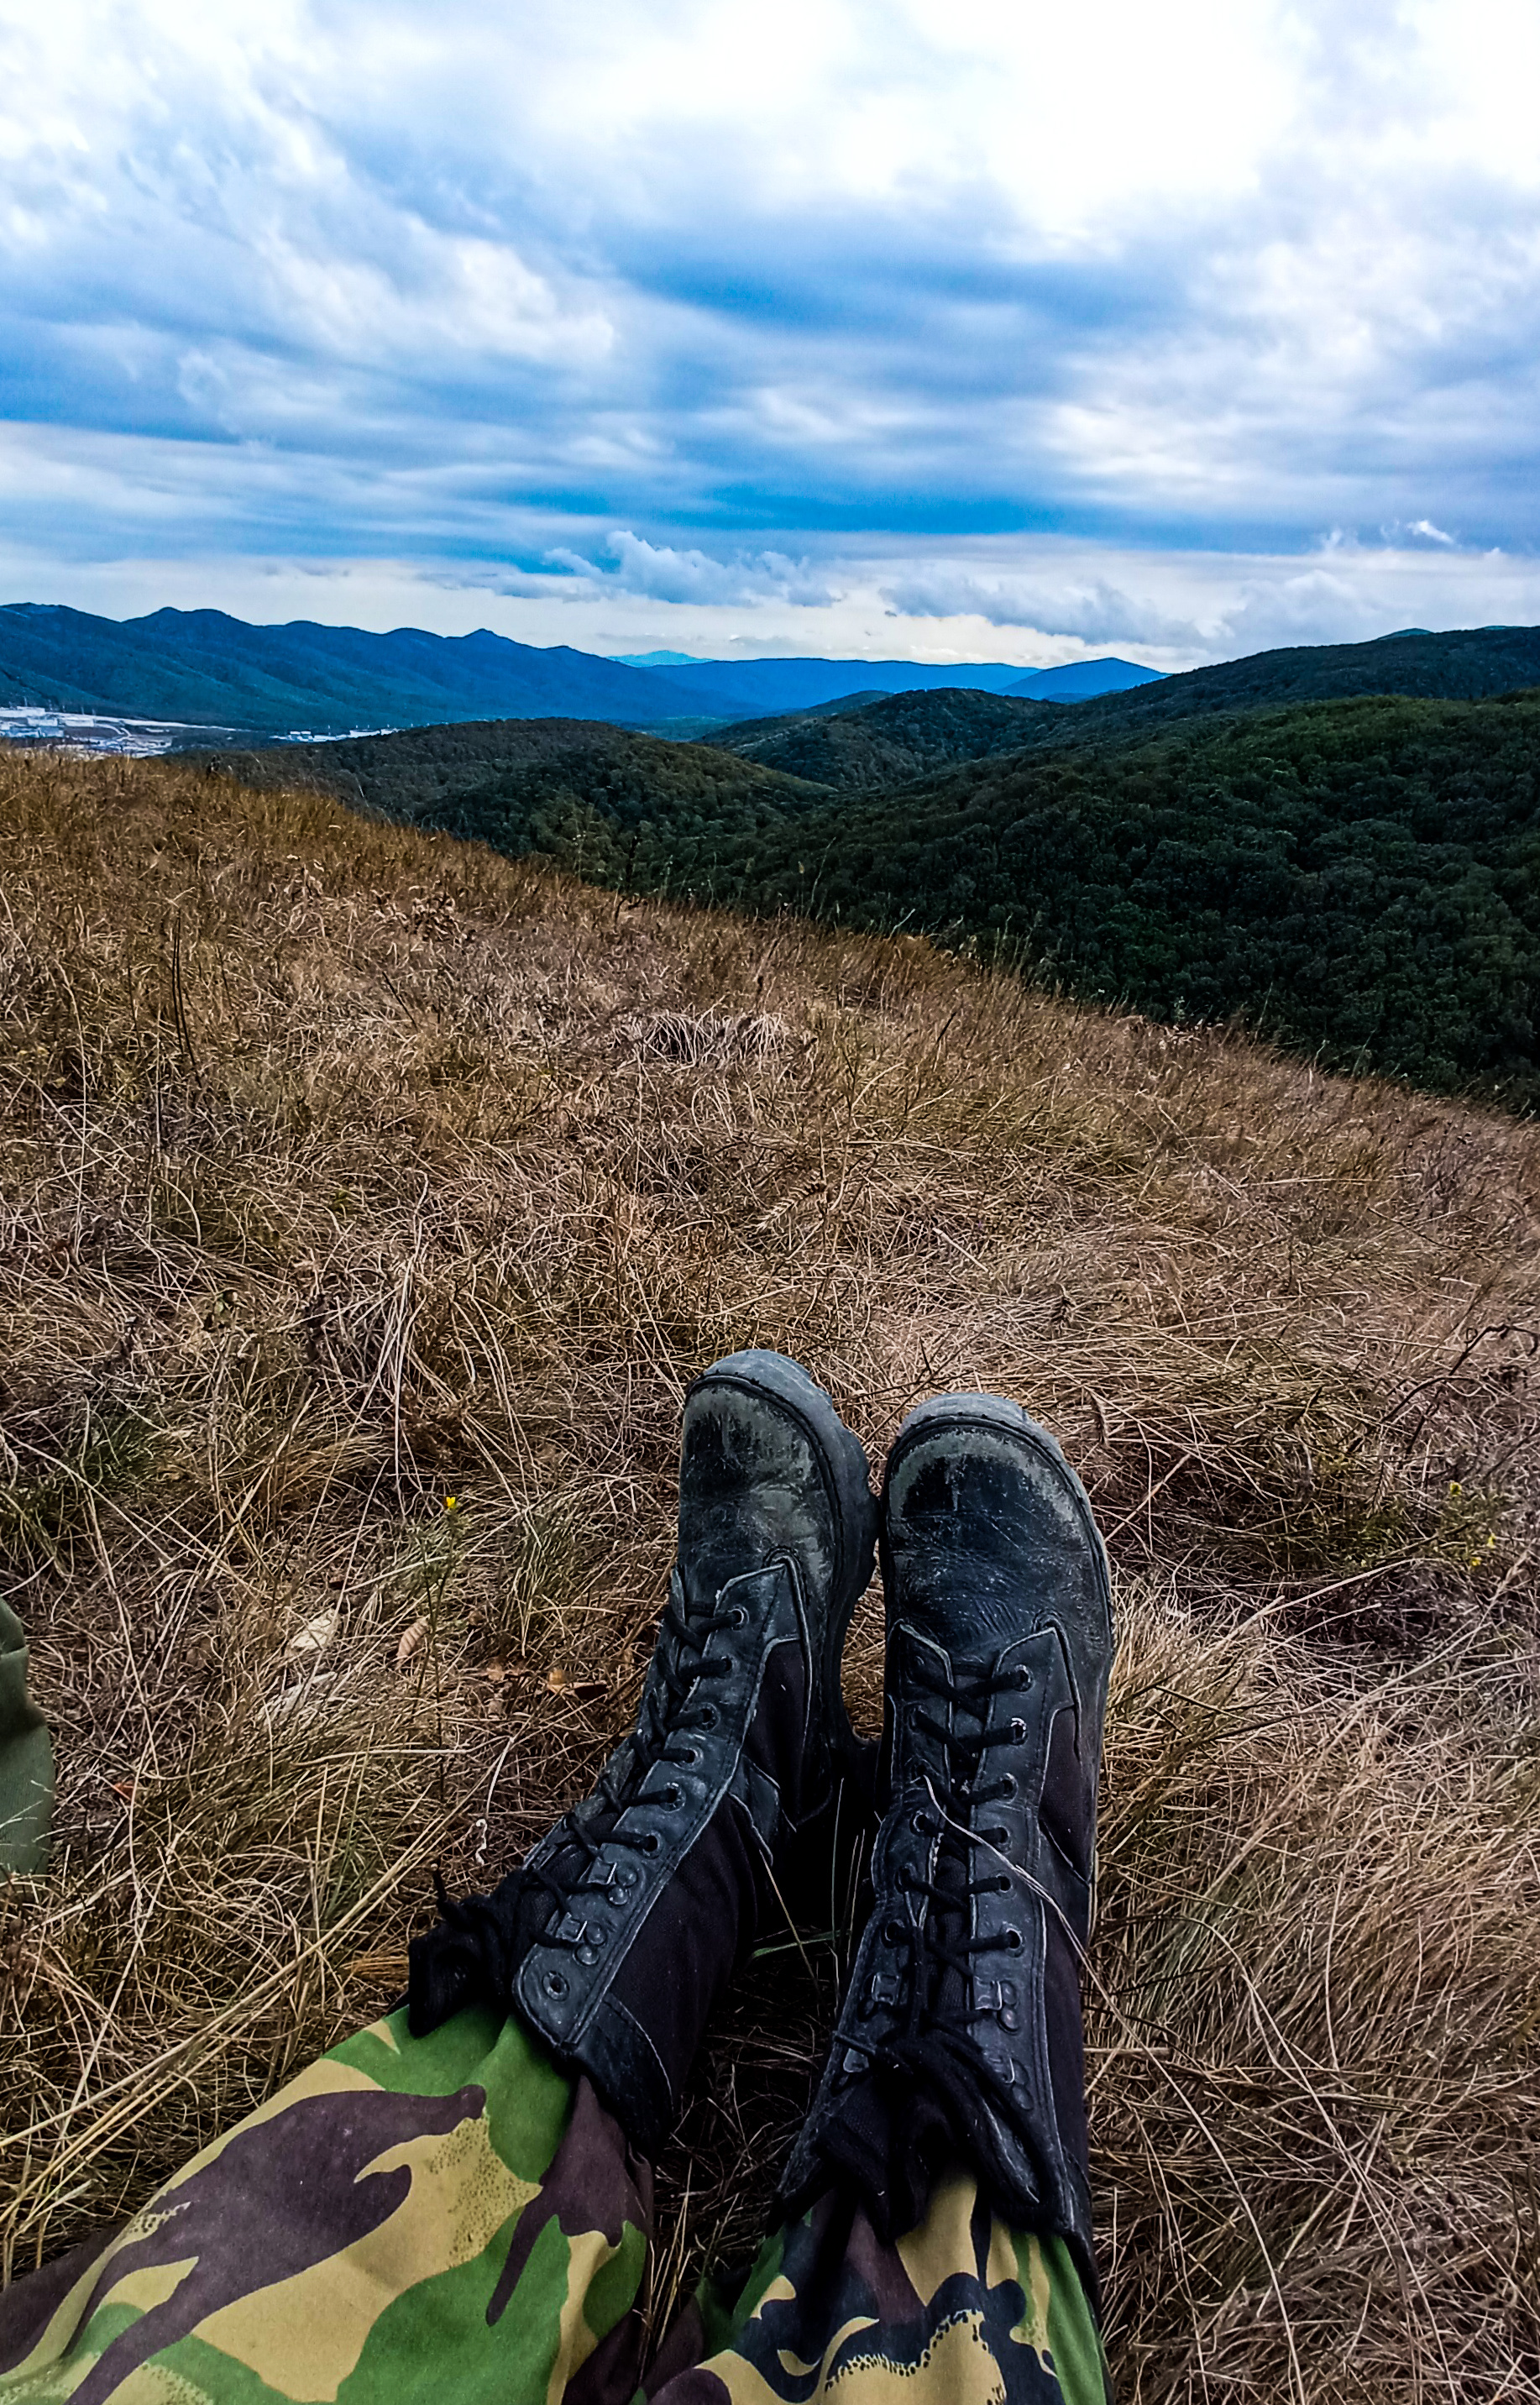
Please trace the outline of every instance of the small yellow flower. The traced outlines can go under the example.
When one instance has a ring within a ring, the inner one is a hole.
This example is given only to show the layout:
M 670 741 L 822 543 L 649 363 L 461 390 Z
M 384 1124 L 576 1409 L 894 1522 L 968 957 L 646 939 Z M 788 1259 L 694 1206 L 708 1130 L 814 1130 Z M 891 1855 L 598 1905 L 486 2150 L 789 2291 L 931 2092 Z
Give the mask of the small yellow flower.
M 446 1512 L 453 1513 L 458 1510 L 458 1498 L 454 1496 L 445 1497 L 444 1507 Z
M 1463 1491 L 1461 1483 L 1457 1481 L 1451 1481 L 1448 1491 L 1453 1496 L 1459 1496 Z

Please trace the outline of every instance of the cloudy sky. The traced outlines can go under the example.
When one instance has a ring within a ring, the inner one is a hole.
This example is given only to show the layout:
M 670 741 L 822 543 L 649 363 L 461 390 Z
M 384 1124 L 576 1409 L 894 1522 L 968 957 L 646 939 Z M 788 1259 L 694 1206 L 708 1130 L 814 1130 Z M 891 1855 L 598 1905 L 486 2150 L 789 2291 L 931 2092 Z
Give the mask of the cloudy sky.
M 472 628 L 612 652 L 824 653 L 1051 663 L 1113 650 L 1171 668 L 1285 641 L 1353 640 L 1404 626 L 1540 621 L 1540 0 L 0 0 L 0 598 L 63 600 L 112 613 L 212 603 L 252 617 Z

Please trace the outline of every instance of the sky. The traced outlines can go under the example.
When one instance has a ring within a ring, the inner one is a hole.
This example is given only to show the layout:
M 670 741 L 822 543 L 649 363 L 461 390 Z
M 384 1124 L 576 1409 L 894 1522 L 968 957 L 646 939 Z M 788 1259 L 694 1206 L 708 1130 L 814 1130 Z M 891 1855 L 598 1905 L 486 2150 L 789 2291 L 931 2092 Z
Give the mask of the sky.
M 602 651 L 1011 660 L 1036 667 L 1112 652 L 1173 668 L 1283 643 L 1354 640 L 1402 627 L 1540 622 L 1540 0 L 0 0 L 0 595 L 127 615 L 168 604 L 383 627 L 406 624 Z

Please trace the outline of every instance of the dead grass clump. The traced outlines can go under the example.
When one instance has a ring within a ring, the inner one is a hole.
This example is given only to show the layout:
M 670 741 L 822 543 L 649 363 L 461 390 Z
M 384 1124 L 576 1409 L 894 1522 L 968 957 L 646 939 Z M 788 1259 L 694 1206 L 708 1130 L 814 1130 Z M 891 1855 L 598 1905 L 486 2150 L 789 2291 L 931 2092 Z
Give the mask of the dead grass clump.
M 666 1011 L 644 1015 L 625 1014 L 618 1023 L 617 1032 L 631 1039 L 641 1055 L 674 1061 L 693 1067 L 714 1062 L 762 1062 L 785 1041 L 786 1031 L 777 1017 L 763 1013 L 705 1012 L 693 1015 Z
M 627 903 L 479 851 L 168 766 L 10 758 L 0 766 L 8 875 L 0 923 L 0 1565 L 27 1626 L 63 1771 L 54 1871 L 0 1902 L 0 2145 L 6 2260 L 21 2269 L 137 2202 L 195 2144 L 394 1994 L 431 1874 L 486 1885 L 582 1785 L 632 1711 L 666 1575 L 678 1408 L 690 1375 L 721 1352 L 762 1342 L 809 1360 L 877 1458 L 910 1404 L 945 1385 L 1013 1392 L 1058 1429 L 1092 1489 L 1126 1596 L 1090 2037 L 1114 2367 L 1137 2397 L 1540 2395 L 1533 2323 L 1535 1990 L 1533 1688 L 1540 1504 L 1540 1137 L 1533 1128 L 1313 1073 L 1216 1031 L 1167 1032 L 1035 994 L 916 944 Z M 837 1948 L 810 1958 L 769 2039 L 744 2005 L 722 2030 L 663 2189 L 672 2277 L 749 2236 L 834 2000 Z M 880 1690 L 880 1611 L 868 1598 L 847 1660 L 853 1707 L 871 1723 Z

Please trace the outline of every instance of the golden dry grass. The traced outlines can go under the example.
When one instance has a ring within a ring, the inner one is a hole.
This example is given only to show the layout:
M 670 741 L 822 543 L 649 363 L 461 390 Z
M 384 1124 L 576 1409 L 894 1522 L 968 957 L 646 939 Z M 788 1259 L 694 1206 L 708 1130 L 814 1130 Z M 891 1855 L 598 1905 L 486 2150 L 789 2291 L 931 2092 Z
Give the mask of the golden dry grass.
M 187 2153 L 394 1993 L 432 1874 L 487 1885 L 586 1779 L 632 1709 L 667 1569 L 677 1410 L 695 1369 L 749 1342 L 793 1351 L 826 1382 L 875 1456 L 924 1393 L 978 1384 L 1016 1395 L 1064 1436 L 1112 1540 L 1123 1633 L 1110 1730 L 1088 2040 L 1111 2354 L 1126 2398 L 1540 2398 L 1540 1922 L 1536 1569 L 1540 1511 L 1540 1132 L 1381 1086 L 1328 1080 L 1220 1034 L 1169 1032 L 1045 998 L 911 944 L 623 902 L 486 853 L 166 766 L 11 756 L 1 767 L 0 1028 L 7 1112 L 0 1207 L 0 1572 L 28 1625 L 63 1774 L 53 1875 L 0 1891 L 0 2188 L 7 2268 L 21 2271 L 133 2204 Z M 661 2302 L 702 2255 L 749 2243 L 832 2010 L 845 1937 L 760 1963 L 713 2046 L 664 2181 Z M 871 1596 L 848 1655 L 853 1707 L 871 1723 L 880 1684 L 880 1598 Z

